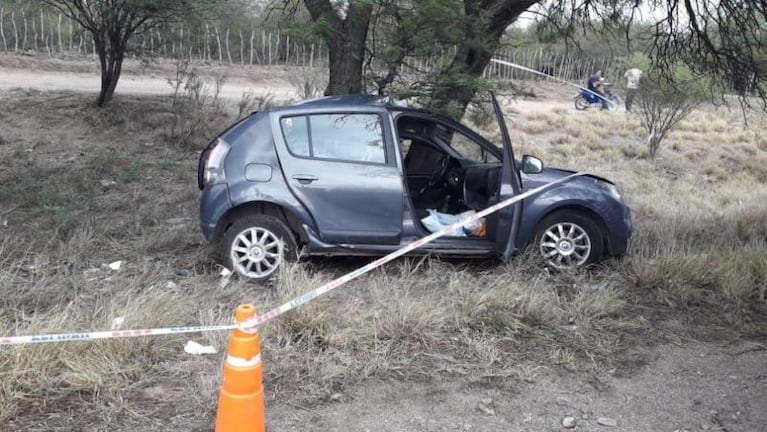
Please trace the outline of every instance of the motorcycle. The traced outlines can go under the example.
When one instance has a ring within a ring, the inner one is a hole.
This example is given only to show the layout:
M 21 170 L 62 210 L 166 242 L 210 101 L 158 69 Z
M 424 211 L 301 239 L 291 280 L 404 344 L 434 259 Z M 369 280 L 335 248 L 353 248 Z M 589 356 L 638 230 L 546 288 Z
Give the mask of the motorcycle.
M 591 91 L 585 88 L 580 88 L 580 92 L 575 96 L 574 101 L 575 108 L 578 110 L 586 110 L 590 108 L 602 108 L 602 96 Z M 618 105 L 620 101 L 620 96 L 610 91 L 610 84 L 604 84 L 605 96 L 609 102 L 607 103 Z

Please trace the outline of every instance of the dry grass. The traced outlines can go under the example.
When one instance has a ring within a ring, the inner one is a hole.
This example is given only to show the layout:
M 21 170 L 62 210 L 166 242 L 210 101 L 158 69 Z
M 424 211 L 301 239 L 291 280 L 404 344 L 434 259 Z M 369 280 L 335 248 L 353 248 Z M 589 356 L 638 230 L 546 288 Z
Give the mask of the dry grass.
M 752 318 L 745 310 L 764 312 L 766 283 L 764 264 L 767 260 L 767 156 L 759 133 L 767 124 L 767 118 L 757 113 L 748 113 L 748 123 L 744 125 L 742 112 L 720 109 L 715 112 L 708 111 L 696 112 L 671 135 L 669 148 L 662 149 L 658 161 L 647 160 L 637 119 L 622 113 L 562 113 L 559 119 L 547 118 L 556 131 L 548 133 L 549 141 L 523 135 L 520 140 L 525 153 L 538 154 L 549 165 L 587 170 L 616 181 L 633 211 L 635 231 L 630 252 L 613 270 L 628 284 L 650 293 L 659 303 L 687 310 L 691 308 L 704 309 L 709 319 L 743 328 L 753 328 Z M 536 122 L 541 120 L 537 114 L 532 116 Z
M 684 125 L 656 162 L 646 159 L 636 120 L 621 113 L 578 113 L 563 110 L 532 114 L 513 129 L 519 152 L 540 156 L 547 165 L 586 170 L 616 180 L 633 211 L 636 229 L 629 256 L 588 272 L 550 274 L 525 255 L 506 265 L 411 259 L 401 260 L 263 326 L 267 396 L 303 404 L 329 399 L 349 386 L 373 379 L 429 380 L 436 376 L 518 376 L 518 365 L 528 361 L 567 365 L 587 359 L 593 367 L 609 364 L 625 329 L 649 325 L 633 312 L 634 302 L 675 313 L 688 313 L 747 332 L 763 324 L 767 253 L 767 187 L 765 181 L 767 143 L 751 130 L 737 126 L 736 118 L 701 112 Z M 196 152 L 210 137 L 201 137 L 187 149 L 166 143 L 160 119 L 169 118 L 167 98 L 119 98 L 106 111 L 92 108 L 88 96 L 17 91 L 0 97 L 6 109 L 0 115 L 0 155 L 7 163 L 0 167 L 0 333 L 4 335 L 110 328 L 115 317 L 125 317 L 125 327 L 228 323 L 233 308 L 240 302 L 253 302 L 263 311 L 361 264 L 359 260 L 312 260 L 285 270 L 278 284 L 268 288 L 234 281 L 221 289 L 214 253 L 197 232 Z M 220 356 L 191 357 L 181 351 L 188 338 L 223 349 L 225 333 L 0 349 L 0 424 L 11 430 L 60 428 L 87 431 L 108 424 L 127 429 L 205 430 L 210 428 L 220 374 Z M 124 265 L 117 273 L 102 266 L 120 259 Z M 717 134 L 724 140 L 713 146 L 707 137 Z

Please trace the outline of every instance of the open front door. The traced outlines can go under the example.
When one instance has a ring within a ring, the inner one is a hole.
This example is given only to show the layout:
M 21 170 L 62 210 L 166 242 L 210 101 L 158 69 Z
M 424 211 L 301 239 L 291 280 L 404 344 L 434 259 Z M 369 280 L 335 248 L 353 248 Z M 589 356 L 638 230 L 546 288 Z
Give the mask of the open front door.
M 496 202 L 504 201 L 520 193 L 521 187 L 521 181 L 519 175 L 503 113 L 495 95 L 491 93 L 494 111 L 501 133 L 503 149 L 503 163 L 501 181 Z M 496 233 L 496 250 L 505 261 L 509 259 L 518 246 L 515 243 L 516 235 L 521 217 L 522 203 L 518 202 L 513 205 L 498 211 L 498 223 Z

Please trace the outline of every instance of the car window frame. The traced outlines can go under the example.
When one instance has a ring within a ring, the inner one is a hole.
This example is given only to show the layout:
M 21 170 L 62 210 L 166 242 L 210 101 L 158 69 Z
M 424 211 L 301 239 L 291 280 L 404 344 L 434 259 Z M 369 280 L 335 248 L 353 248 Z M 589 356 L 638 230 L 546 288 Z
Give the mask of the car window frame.
M 276 118 L 276 123 L 280 129 L 280 134 L 287 150 L 292 157 L 299 159 L 358 164 L 377 166 L 392 166 L 392 158 L 390 144 L 391 140 L 387 129 L 386 113 L 377 110 L 333 109 L 331 110 L 299 110 L 282 113 Z M 314 148 L 312 142 L 311 122 L 308 117 L 321 115 L 373 115 L 377 116 L 380 122 L 381 135 L 383 142 L 384 158 L 384 162 L 376 162 L 350 159 L 330 158 L 314 156 Z M 282 120 L 286 118 L 294 118 L 296 117 L 303 117 L 307 122 L 307 133 L 309 141 L 309 156 L 300 155 L 293 152 L 290 147 L 284 133 L 282 126 Z
M 499 164 L 503 164 L 503 148 L 497 146 L 470 128 L 460 123 L 446 117 L 441 116 L 437 114 L 414 111 L 402 110 L 397 112 L 393 119 L 395 126 L 395 131 L 397 122 L 403 117 L 412 117 L 435 122 L 444 126 L 457 130 L 469 138 L 477 142 L 481 146 L 490 153 L 495 155 L 499 160 Z M 453 157 L 460 160 L 472 160 L 466 159 L 459 153 L 449 145 L 444 144 L 446 151 Z M 399 139 L 399 133 L 397 132 L 396 138 Z M 438 144 L 443 147 L 443 142 Z

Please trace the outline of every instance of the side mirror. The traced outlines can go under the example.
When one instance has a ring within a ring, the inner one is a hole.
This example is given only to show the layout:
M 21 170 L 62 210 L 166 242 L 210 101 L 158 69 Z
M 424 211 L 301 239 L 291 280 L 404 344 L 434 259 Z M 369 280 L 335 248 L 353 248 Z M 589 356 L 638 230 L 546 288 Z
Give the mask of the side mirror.
M 524 155 L 522 159 L 522 172 L 526 174 L 537 174 L 542 172 L 543 168 L 543 162 L 539 159 L 533 156 L 528 155 Z

